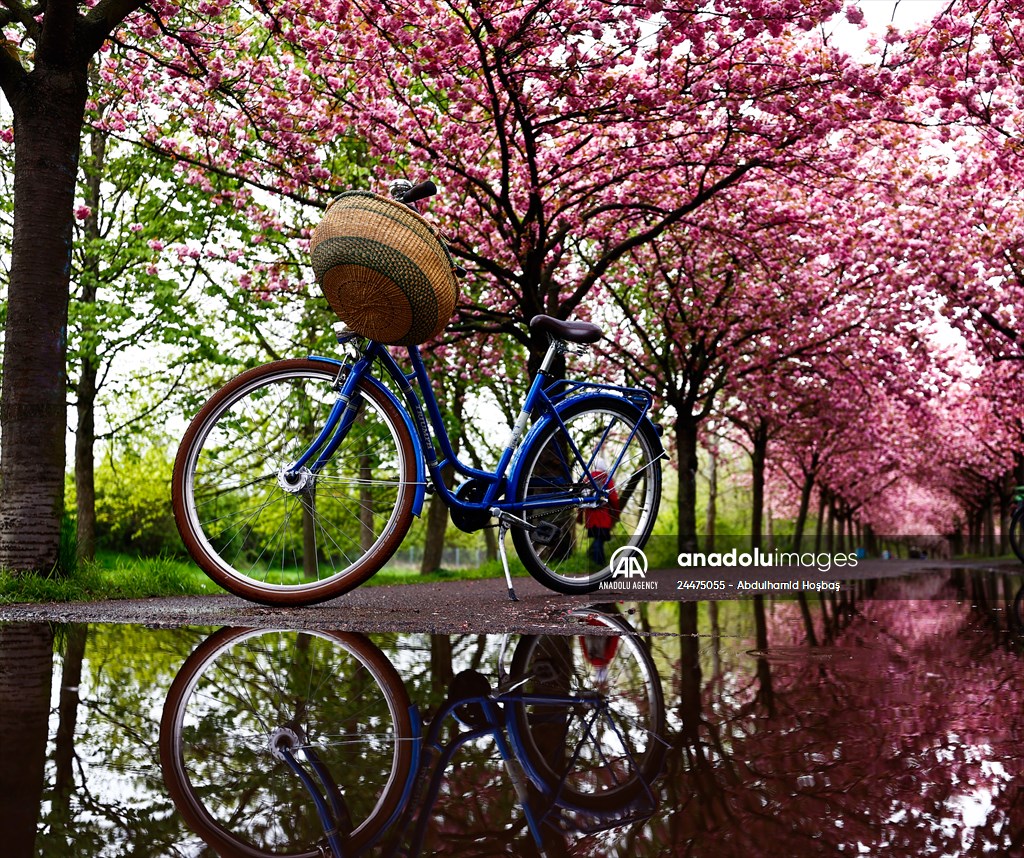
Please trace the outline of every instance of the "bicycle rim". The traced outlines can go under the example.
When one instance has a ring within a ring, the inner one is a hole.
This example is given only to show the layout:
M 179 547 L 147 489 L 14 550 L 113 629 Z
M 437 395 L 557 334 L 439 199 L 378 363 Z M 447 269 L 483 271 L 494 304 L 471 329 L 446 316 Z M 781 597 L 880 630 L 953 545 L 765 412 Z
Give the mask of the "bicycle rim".
M 1024 506 L 1019 506 L 1012 514 L 1009 527 L 1009 540 L 1013 551 L 1020 560 L 1024 563 Z
M 634 431 L 639 419 L 636 410 L 615 400 L 601 402 L 585 401 L 560 412 L 565 429 L 553 422 L 526 450 L 521 479 L 515 490 L 515 501 L 583 499 L 594 495 L 580 459 L 592 471 L 601 460 L 615 470 L 611 477 L 619 499 L 619 512 L 599 550 L 588 530 L 588 511 L 575 506 L 527 509 L 526 518 L 533 524 L 545 522 L 556 527 L 559 536 L 548 545 L 537 541 L 533 533 L 514 528 L 512 534 L 517 553 L 529 572 L 547 587 L 568 594 L 590 592 L 611 576 L 610 561 L 615 551 L 624 545 L 643 548 L 653 528 L 660 503 L 660 445 L 650 425 L 644 422 Z
M 596 810 L 621 810 L 641 793 L 648 793 L 662 766 L 667 745 L 664 738 L 665 716 L 661 685 L 653 661 L 640 639 L 619 620 L 588 610 L 585 621 L 594 626 L 594 633 L 572 637 L 549 635 L 522 637 L 513 657 L 511 677 L 520 693 L 561 695 L 588 702 L 569 704 L 521 701 L 513 709 L 516 736 L 528 764 L 561 805 Z
M 365 638 L 355 634 L 225 629 L 206 639 L 188 659 L 171 686 L 161 719 L 160 753 L 165 782 L 175 804 L 191 827 L 216 850 L 249 858 L 321 855 L 326 833 L 309 792 L 275 749 L 288 740 L 308 770 L 312 758 L 328 773 L 337 791 L 335 809 L 344 844 L 356 851 L 377 838 L 396 812 L 412 767 L 413 733 L 408 695 L 398 674 L 379 650 Z
M 185 433 L 175 465 L 173 492 L 175 516 L 183 539 L 193 558 L 213 579 L 239 596 L 271 604 L 308 604 L 343 594 L 373 575 L 398 548 L 411 521 L 415 482 L 415 447 L 394 405 L 367 381 L 359 385 L 359 414 L 335 452 L 315 474 L 308 467 L 296 478 L 282 476 L 319 434 L 336 398 L 334 368 L 319 361 L 284 361 L 251 370 L 229 383 L 205 405 Z

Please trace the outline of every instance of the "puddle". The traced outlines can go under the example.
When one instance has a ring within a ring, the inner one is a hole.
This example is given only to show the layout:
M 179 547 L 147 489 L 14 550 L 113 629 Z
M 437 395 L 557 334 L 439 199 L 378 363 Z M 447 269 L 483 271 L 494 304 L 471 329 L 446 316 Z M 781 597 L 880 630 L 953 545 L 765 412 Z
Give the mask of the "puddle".
M 0 811 L 6 856 L 511 855 L 661 856 L 1024 855 L 1024 686 L 1024 645 L 1006 609 L 1020 582 L 1015 576 L 945 575 L 867 583 L 844 598 L 616 604 L 576 614 L 570 636 L 384 634 L 266 629 L 158 628 L 124 625 L 0 624 Z

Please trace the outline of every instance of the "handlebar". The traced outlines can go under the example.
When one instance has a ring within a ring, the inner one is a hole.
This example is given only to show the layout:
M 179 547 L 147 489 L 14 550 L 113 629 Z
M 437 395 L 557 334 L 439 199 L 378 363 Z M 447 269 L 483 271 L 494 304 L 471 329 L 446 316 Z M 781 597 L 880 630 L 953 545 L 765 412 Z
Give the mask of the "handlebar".
M 436 194 L 438 189 L 430 179 L 413 186 L 408 180 L 395 180 L 390 184 L 389 189 L 391 196 L 397 201 L 408 205 Z
M 405 179 L 395 179 L 389 185 L 389 193 L 394 200 L 414 208 L 412 204 L 418 201 L 437 194 L 438 190 L 433 181 L 427 180 L 415 185 Z M 462 278 L 467 275 L 466 269 L 455 264 L 454 269 L 456 276 Z

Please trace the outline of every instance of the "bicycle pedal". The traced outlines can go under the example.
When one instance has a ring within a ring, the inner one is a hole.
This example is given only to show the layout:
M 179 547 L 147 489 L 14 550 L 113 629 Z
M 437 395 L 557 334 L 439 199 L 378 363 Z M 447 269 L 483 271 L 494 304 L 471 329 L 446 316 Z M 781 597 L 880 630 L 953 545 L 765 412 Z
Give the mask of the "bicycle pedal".
M 539 545 L 548 546 L 553 544 L 561 537 L 562 529 L 550 522 L 542 521 L 535 525 L 531 533 L 532 538 L 534 543 Z

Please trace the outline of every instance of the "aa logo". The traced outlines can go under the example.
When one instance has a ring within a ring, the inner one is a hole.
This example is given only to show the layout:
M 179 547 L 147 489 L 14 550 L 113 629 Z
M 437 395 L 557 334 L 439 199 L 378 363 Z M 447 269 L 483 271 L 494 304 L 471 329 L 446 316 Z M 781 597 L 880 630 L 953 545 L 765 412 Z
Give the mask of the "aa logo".
M 616 549 L 611 556 L 610 566 L 613 578 L 645 578 L 648 570 L 648 560 L 643 550 L 637 547 L 627 545 Z

